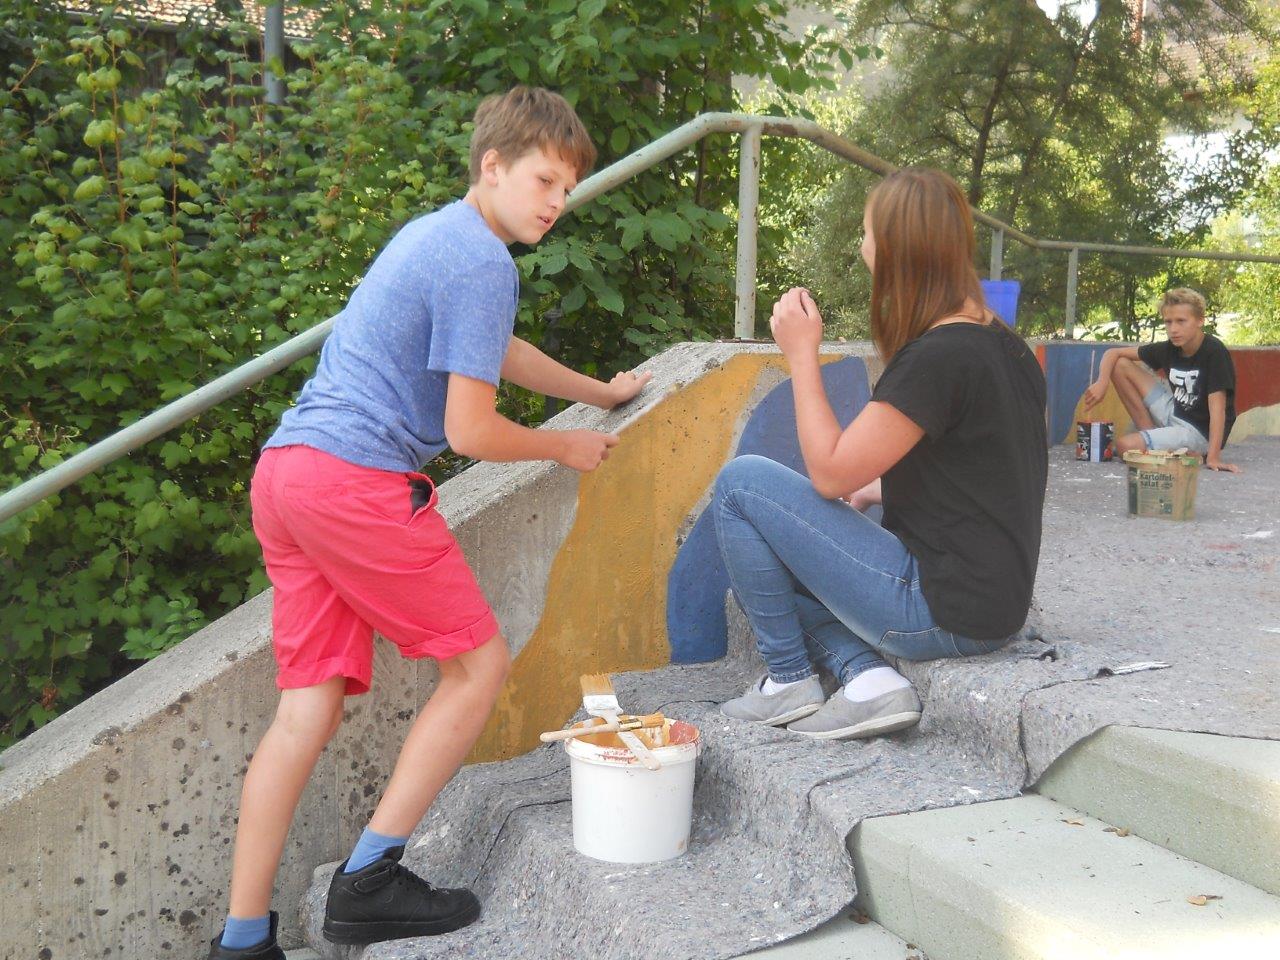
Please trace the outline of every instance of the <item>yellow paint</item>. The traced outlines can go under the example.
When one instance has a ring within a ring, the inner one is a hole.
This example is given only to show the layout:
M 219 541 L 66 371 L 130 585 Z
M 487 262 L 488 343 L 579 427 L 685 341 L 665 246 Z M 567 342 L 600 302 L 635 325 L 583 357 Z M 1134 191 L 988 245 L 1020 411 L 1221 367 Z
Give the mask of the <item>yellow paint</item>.
M 581 704 L 579 675 L 653 669 L 671 662 L 666 627 L 667 578 L 678 548 L 677 533 L 730 454 L 735 426 L 762 372 L 769 366 L 786 370 L 780 355 L 742 353 L 665 400 L 623 431 L 605 466 L 580 478 L 575 522 L 553 562 L 542 619 L 517 659 L 487 725 L 468 760 L 478 762 L 512 758 L 537 746 L 540 731 L 560 728 Z
M 1238 415 L 1232 429 L 1228 444 L 1233 444 L 1252 436 L 1280 436 L 1280 403 L 1274 405 L 1254 407 Z
M 1113 384 L 1111 384 L 1101 402 L 1089 411 L 1085 410 L 1083 393 L 1077 404 L 1069 425 L 1068 433 L 1060 442 L 1071 445 L 1076 443 L 1077 422 L 1093 420 L 1102 421 L 1112 421 L 1114 425 L 1114 435 L 1117 439 L 1121 436 L 1135 431 L 1132 420 Z

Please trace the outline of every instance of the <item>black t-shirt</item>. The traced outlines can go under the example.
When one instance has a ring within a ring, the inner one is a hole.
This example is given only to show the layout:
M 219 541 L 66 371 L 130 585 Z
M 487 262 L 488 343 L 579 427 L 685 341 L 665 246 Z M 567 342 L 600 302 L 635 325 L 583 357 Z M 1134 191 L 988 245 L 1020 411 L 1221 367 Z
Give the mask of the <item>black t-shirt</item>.
M 1141 345 L 1138 349 L 1139 358 L 1154 370 L 1167 374 L 1177 417 L 1193 425 L 1208 439 L 1210 419 L 1208 404 L 1208 395 L 1222 390 L 1226 395 L 1226 418 L 1223 437 L 1224 447 L 1236 417 L 1234 404 L 1235 378 L 1234 366 L 1228 350 L 1220 340 L 1211 334 L 1207 334 L 1194 356 L 1184 356 L 1181 349 L 1168 341 Z
M 1047 471 L 1046 384 L 1040 367 L 1028 345 L 998 322 L 988 326 L 962 322 L 937 326 L 905 346 L 890 360 L 871 398 L 893 406 L 925 430 L 920 442 L 883 476 L 884 527 L 899 537 L 919 563 L 922 591 L 938 626 L 976 640 L 1011 636 L 1023 626 L 1030 604 L 1039 555 Z

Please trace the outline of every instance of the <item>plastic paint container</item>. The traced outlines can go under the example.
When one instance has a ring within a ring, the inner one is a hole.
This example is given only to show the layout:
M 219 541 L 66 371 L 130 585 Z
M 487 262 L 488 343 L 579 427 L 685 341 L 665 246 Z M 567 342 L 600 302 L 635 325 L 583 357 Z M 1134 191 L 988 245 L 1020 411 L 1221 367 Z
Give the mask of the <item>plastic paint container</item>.
M 564 741 L 570 763 L 574 848 L 581 854 L 598 860 L 621 863 L 648 863 L 676 858 L 688 849 L 697 756 L 700 751 L 700 733 L 692 724 L 666 719 L 666 745 L 651 748 L 661 765 L 660 770 L 647 770 L 613 734 Z

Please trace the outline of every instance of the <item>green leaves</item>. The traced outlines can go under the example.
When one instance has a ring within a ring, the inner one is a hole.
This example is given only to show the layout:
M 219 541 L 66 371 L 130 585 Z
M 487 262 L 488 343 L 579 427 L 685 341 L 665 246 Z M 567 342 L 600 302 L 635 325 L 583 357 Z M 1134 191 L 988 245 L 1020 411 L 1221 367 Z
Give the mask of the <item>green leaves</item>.
M 106 187 L 106 179 L 100 175 L 95 175 L 84 180 L 78 185 L 74 193 L 74 199 L 79 202 L 89 201 L 100 195 Z
M 735 6 L 715 0 L 704 10 L 679 0 L 634 4 L 581 1 L 318 5 L 314 39 L 295 48 L 287 103 L 272 118 L 262 103 L 259 58 L 194 26 L 176 33 L 176 58 L 143 71 L 141 40 L 94 23 L 71 24 L 34 0 L 13 0 L 15 24 L 0 40 L 11 64 L 0 87 L 0 157 L 0 489 L 5 489 L 339 311 L 382 246 L 406 221 L 464 194 L 471 117 L 481 97 L 521 81 L 552 85 L 574 103 L 602 155 L 599 167 L 705 111 L 737 108 L 729 77 L 763 75 L 784 57 L 783 6 L 775 0 Z M 0 604 L 0 637 L 13 637 L 0 678 L 0 746 L 47 720 L 121 669 L 121 659 L 153 656 L 267 585 L 249 514 L 247 486 L 257 452 L 316 364 L 313 356 L 0 526 L 0 556 L 8 562 Z M 577 370 L 625 369 L 678 340 L 707 338 L 732 329 L 732 215 L 737 193 L 736 151 L 720 136 L 659 164 L 563 219 L 539 248 L 516 249 L 523 287 L 516 330 Z M 537 423 L 540 404 L 503 393 L 504 411 Z M 232 23 L 231 36 L 256 38 L 256 26 Z
M 83 141 L 87 146 L 96 148 L 116 141 L 120 131 L 113 120 L 105 119 L 97 119 L 92 121 L 86 126 Z

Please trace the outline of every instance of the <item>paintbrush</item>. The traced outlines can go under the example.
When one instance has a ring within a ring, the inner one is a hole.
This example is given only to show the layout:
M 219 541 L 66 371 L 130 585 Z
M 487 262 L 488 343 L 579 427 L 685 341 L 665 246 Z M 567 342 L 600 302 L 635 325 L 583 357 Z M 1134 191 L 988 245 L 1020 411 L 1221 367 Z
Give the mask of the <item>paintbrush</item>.
M 589 714 L 603 718 L 608 723 L 619 723 L 620 706 L 609 676 L 604 674 L 581 675 L 580 682 L 583 693 L 583 704 L 585 711 Z M 625 746 L 650 770 L 658 770 L 661 765 L 657 758 L 639 739 L 635 734 L 628 731 L 620 731 L 619 736 Z
M 552 742 L 596 734 L 637 730 L 638 729 L 660 727 L 666 722 L 663 713 L 655 713 L 650 715 L 629 718 L 615 723 L 606 723 L 593 726 L 576 727 L 542 733 L 539 738 L 544 742 Z

